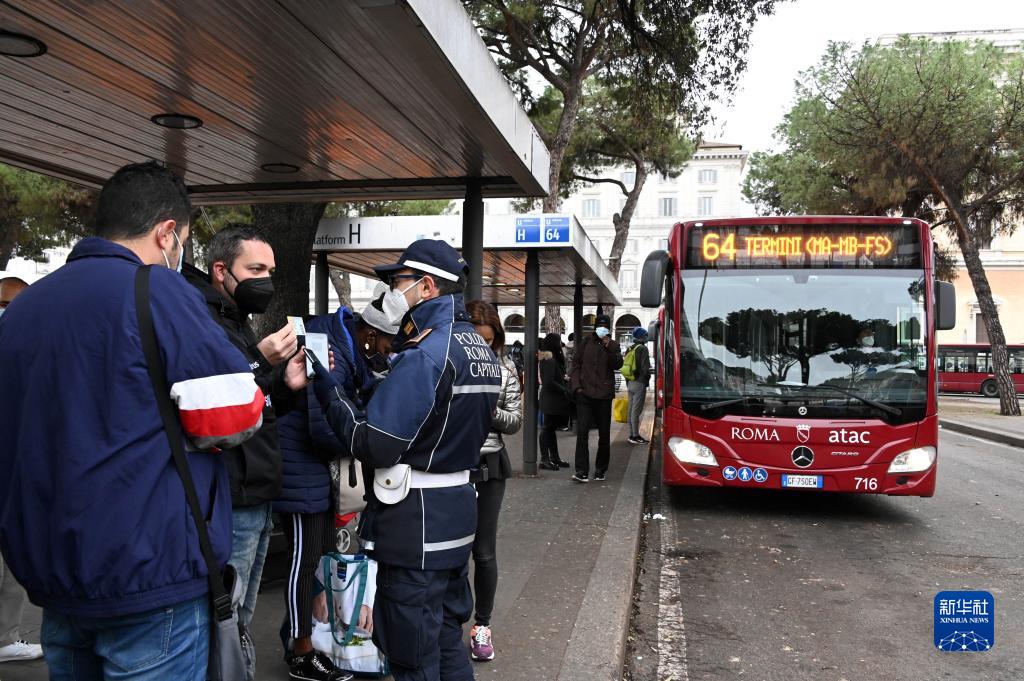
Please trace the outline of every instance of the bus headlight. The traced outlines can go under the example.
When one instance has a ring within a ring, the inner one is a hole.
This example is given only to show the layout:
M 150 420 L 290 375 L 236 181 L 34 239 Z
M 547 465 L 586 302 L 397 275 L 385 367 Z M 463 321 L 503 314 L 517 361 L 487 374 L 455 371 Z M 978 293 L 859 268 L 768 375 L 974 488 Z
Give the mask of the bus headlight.
M 887 473 L 913 473 L 925 471 L 934 464 L 936 457 L 936 447 L 927 446 L 912 449 L 901 453 L 892 461 Z
M 677 437 L 670 437 L 668 441 L 668 447 L 674 456 L 680 463 L 684 463 L 700 465 L 715 466 L 719 465 L 715 457 L 709 448 L 694 441 Z

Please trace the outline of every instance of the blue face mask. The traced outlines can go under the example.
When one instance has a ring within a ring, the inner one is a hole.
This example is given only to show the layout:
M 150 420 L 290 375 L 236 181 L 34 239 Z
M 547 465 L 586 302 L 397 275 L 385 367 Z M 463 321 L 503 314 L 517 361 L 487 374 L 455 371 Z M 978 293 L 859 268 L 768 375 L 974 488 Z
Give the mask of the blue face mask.
M 602 340 L 610 334 L 610 329 L 603 327 L 597 327 L 595 330 L 596 335 Z

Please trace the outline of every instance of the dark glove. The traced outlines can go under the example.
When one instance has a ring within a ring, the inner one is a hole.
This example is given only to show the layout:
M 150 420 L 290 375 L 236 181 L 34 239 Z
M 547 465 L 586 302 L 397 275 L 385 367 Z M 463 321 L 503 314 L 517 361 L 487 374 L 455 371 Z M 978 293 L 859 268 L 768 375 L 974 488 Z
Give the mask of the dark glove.
M 322 407 L 326 410 L 329 404 L 336 399 L 340 399 L 340 384 L 336 379 L 320 361 L 315 355 L 307 350 L 307 355 L 310 359 L 316 377 L 313 382 L 313 386 L 315 394 Z

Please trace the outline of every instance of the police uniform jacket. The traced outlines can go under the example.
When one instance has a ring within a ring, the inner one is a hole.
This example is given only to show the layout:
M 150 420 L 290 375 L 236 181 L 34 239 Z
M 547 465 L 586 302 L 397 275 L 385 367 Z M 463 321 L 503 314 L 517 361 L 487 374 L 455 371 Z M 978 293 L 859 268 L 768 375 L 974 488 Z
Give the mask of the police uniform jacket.
M 427 473 L 459 473 L 476 467 L 494 414 L 503 375 L 497 358 L 469 321 L 461 295 L 446 295 L 421 303 L 406 314 L 396 341 L 397 354 L 387 377 L 379 384 L 364 413 L 338 390 L 332 390 L 328 400 L 320 392 L 329 425 L 357 459 L 379 470 L 402 462 Z M 464 566 L 468 560 L 476 528 L 476 497 L 474 487 L 469 483 L 451 487 L 413 488 L 400 503 L 384 505 L 368 489 L 368 506 L 359 532 L 370 555 L 384 563 L 413 569 L 442 570 Z

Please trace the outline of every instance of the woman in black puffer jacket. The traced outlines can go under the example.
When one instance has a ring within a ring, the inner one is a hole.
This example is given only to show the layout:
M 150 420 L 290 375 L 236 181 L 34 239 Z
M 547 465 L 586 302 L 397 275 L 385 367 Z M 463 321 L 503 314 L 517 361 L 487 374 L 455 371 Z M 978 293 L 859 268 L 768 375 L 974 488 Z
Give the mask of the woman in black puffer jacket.
M 539 405 L 544 416 L 542 429 L 539 438 L 541 460 L 540 467 L 547 470 L 556 470 L 569 467 L 569 463 L 561 460 L 558 451 L 556 431 L 567 423 L 571 408 L 568 385 L 565 379 L 566 367 L 559 334 L 551 332 L 543 339 L 538 357 L 540 361 L 539 369 L 541 385 Z
M 351 455 L 328 426 L 311 384 L 300 397 L 296 408 L 280 421 L 279 433 L 282 462 L 282 492 L 273 509 L 280 514 L 293 560 L 285 590 L 286 620 L 282 638 L 294 639 L 293 656 L 289 659 L 294 677 L 308 677 L 302 670 L 313 663 L 311 657 L 318 657 L 323 667 L 332 668 L 329 659 L 313 650 L 311 641 L 314 573 L 322 555 L 335 549 L 334 514 L 331 505 L 331 484 L 329 464 L 335 458 Z M 306 331 L 327 334 L 334 362 L 331 372 L 350 399 L 362 405 L 372 389 L 377 360 L 388 357 L 395 328 L 387 324 L 377 299 L 358 318 L 344 306 L 335 313 L 306 320 Z

